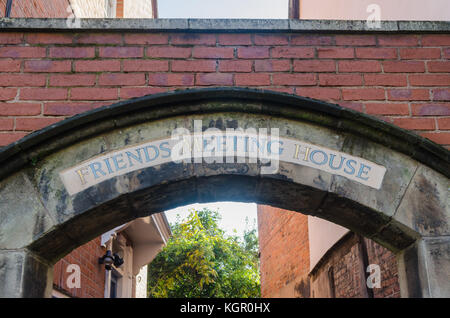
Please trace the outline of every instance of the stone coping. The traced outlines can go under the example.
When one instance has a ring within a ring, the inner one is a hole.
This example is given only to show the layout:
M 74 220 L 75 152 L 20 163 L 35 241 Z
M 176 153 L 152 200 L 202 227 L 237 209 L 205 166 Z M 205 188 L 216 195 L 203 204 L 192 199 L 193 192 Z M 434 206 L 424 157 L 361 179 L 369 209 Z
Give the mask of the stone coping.
M 266 90 L 242 88 L 214 87 L 215 88 L 191 89 L 166 92 L 132 99 L 101 107 L 66 119 L 34 132 L 0 150 L 0 180 L 15 171 L 61 148 L 83 139 L 143 120 L 140 111 L 145 110 L 159 110 L 158 117 L 195 114 L 182 107 L 187 103 L 217 100 L 224 101 L 230 101 L 237 100 L 276 104 L 276 109 L 264 106 L 260 113 L 291 119 L 304 120 L 344 132 L 348 132 L 387 146 L 387 147 L 405 154 L 423 163 L 450 178 L 450 151 L 439 145 L 418 135 L 372 116 L 336 105 L 308 98 Z M 215 108 L 211 108 L 210 112 L 216 112 Z M 318 115 L 305 114 L 304 111 Z M 128 120 L 117 120 L 123 118 Z M 327 117 L 333 120 L 326 120 Z M 203 113 L 203 109 L 198 112 Z
M 0 31 L 59 31 L 71 32 L 102 31 L 115 32 L 119 31 L 126 32 L 250 32 L 269 32 L 273 33 L 288 32 L 352 33 L 392 32 L 397 33 L 423 32 L 428 33 L 450 33 L 450 21 L 381 21 L 381 28 L 369 28 L 364 20 L 316 20 L 282 19 L 80 19 L 79 27 L 71 27 L 68 19 L 26 18 L 0 18 Z

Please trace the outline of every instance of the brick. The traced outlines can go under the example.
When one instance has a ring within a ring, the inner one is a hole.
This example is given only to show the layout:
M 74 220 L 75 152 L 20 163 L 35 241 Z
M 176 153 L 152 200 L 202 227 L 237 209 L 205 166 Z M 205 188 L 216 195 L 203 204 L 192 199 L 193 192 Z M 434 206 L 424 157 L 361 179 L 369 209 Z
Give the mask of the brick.
M 435 120 L 432 118 L 394 118 L 393 120 L 393 124 L 402 128 L 412 130 L 434 130 L 435 128 Z
M 422 35 L 422 39 L 421 42 L 422 46 L 450 46 L 450 35 L 446 34 L 434 34 L 430 35 Z
M 376 39 L 374 35 L 368 35 L 364 34 L 366 35 L 338 35 L 335 37 L 336 45 L 361 46 L 367 46 L 376 45 Z
M 141 33 L 133 34 L 128 33 L 124 35 L 124 40 L 126 44 L 134 44 L 147 45 L 168 44 L 168 38 L 169 38 L 168 34 L 159 33 L 153 34 L 139 34 Z
M 74 63 L 76 72 L 95 72 L 116 71 L 120 71 L 120 60 L 84 60 L 80 61 L 75 61 Z
M 95 49 L 92 47 L 51 47 L 50 50 L 49 56 L 53 58 L 93 58 L 95 55 Z
M 0 146 L 6 146 L 14 142 L 15 142 L 24 137 L 28 134 L 27 133 L 19 132 L 13 132 L 11 133 L 1 133 L 0 136 Z
M 64 102 L 65 103 L 57 102 L 44 103 L 44 115 L 57 116 L 70 116 L 82 113 L 104 105 L 105 104 L 88 102 L 84 103 Z
M 294 94 L 295 92 L 295 88 L 293 87 L 275 87 L 271 86 L 270 88 L 266 88 L 272 91 L 280 92 L 283 93 Z
M 354 52 L 354 48 L 346 48 L 326 47 L 324 48 L 317 48 L 318 59 L 319 58 L 330 58 L 343 59 L 354 58 L 355 56 Z
M 323 100 L 339 100 L 340 98 L 340 90 L 336 88 L 316 87 L 297 87 L 296 90 L 297 94 L 301 96 Z
M 115 86 L 141 86 L 146 84 L 146 79 L 144 73 L 133 73 L 129 74 L 119 73 L 108 73 L 99 75 L 99 85 L 106 86 L 110 85 Z
M 438 101 L 450 101 L 450 89 L 446 88 L 444 89 L 433 89 L 432 92 L 433 100 Z
M 149 85 L 162 86 L 190 86 L 194 85 L 194 75 L 192 74 L 177 74 L 157 73 L 151 73 L 153 74 L 149 74 Z
M 365 85 L 374 86 L 403 86 L 403 87 L 407 86 L 407 79 L 405 74 L 364 74 L 364 81 Z
M 147 95 L 165 92 L 168 90 L 166 88 L 152 87 L 125 87 L 120 89 L 120 97 L 123 99 L 128 99 L 132 98 L 145 96 Z
M 46 82 L 46 75 L 28 74 L 0 74 L 0 86 L 12 87 L 41 86 L 45 86 Z
M 302 35 L 291 35 L 291 45 L 312 45 L 316 46 L 325 45 L 333 45 L 335 44 L 335 40 L 334 36 L 309 35 L 305 34 L 300 34 Z
M 24 62 L 24 72 L 44 72 L 48 73 L 67 72 L 71 72 L 71 61 L 64 61 L 42 60 L 30 60 Z
M 28 116 L 39 115 L 41 112 L 41 104 L 37 103 L 0 103 L 0 115 L 3 116 Z
M 378 44 L 381 46 L 392 46 L 396 47 L 413 46 L 418 46 L 419 44 L 419 36 L 411 34 L 412 35 L 399 35 L 391 34 L 389 35 L 379 35 L 377 36 L 378 40 Z
M 149 60 L 138 59 L 134 60 L 124 60 L 123 63 L 123 71 L 128 72 L 140 72 L 144 71 L 153 72 L 161 72 L 168 71 L 169 69 L 169 62 L 166 60 Z
M 279 72 L 290 71 L 291 65 L 289 64 L 291 64 L 290 60 L 256 60 L 255 63 L 255 71 L 258 72 Z
M 114 58 L 134 58 L 143 57 L 144 51 L 145 50 L 141 47 L 101 47 L 99 51 L 99 57 Z
M 233 58 L 234 56 L 234 50 L 233 48 L 225 47 L 194 47 L 193 49 L 193 53 L 192 53 L 194 58 L 214 58 L 212 59 L 221 58 Z
M 122 34 L 118 33 L 83 33 L 85 34 L 81 34 L 76 37 L 76 43 L 83 44 L 122 44 Z
M 233 85 L 233 75 L 231 74 L 215 73 L 209 73 L 205 74 L 197 74 L 196 76 L 196 80 L 195 84 L 198 85 L 202 86 L 213 85 L 220 85 L 229 86 Z
M 271 54 L 272 58 L 297 58 L 301 59 L 312 58 L 314 57 L 315 52 L 314 48 L 304 47 L 275 47 L 271 49 Z
M 255 34 L 254 37 L 254 44 L 257 45 L 274 45 L 272 46 L 281 45 L 286 45 L 289 43 L 289 39 L 287 35 L 261 34 Z
M 114 100 L 118 99 L 118 88 L 71 88 L 71 95 L 70 99 L 73 100 Z
M 74 38 L 72 34 L 56 33 L 50 32 L 52 33 L 44 33 L 38 32 L 40 33 L 30 33 L 26 34 L 26 36 L 25 41 L 30 44 L 72 44 Z
M 14 59 L 0 59 L 0 72 L 18 72 L 20 71 L 21 61 L 22 60 Z
M 389 73 L 404 73 L 425 72 L 425 63 L 422 61 L 383 61 L 383 68 L 384 72 Z
M 450 61 L 428 61 L 427 63 L 428 71 L 434 73 L 450 73 Z
M 443 48 L 443 58 L 448 59 L 450 59 L 450 47 L 448 48 Z
M 250 45 L 252 44 L 251 35 L 249 34 L 219 34 L 218 37 L 218 41 L 220 45 Z
M 384 89 L 370 88 L 355 88 L 353 89 L 342 89 L 342 96 L 344 100 L 384 100 L 385 98 L 385 94 Z
M 319 84 L 323 86 L 357 86 L 362 85 L 363 81 L 362 80 L 362 76 L 358 74 L 319 74 Z
M 269 48 L 267 47 L 239 47 L 237 51 L 237 57 L 239 58 L 254 59 L 261 59 L 268 58 L 269 56 Z
M 173 45 L 215 45 L 216 43 L 216 35 L 214 34 L 189 33 L 188 33 L 185 33 L 181 34 L 175 34 L 171 35 L 170 42 Z
M 252 66 L 253 62 L 249 60 L 221 60 L 219 63 L 219 72 L 251 72 L 252 70 Z
M 181 47 L 161 46 L 155 46 L 153 47 L 148 47 L 146 50 L 146 56 L 152 58 L 190 58 L 192 49 L 190 48 Z
M 378 115 L 409 115 L 409 108 L 407 103 L 365 103 L 365 107 L 367 114 Z
M 423 74 L 419 75 L 408 75 L 409 79 L 410 85 L 415 86 L 450 86 L 450 75 L 430 75 Z
M 398 101 L 403 101 L 424 100 L 429 100 L 429 91 L 425 89 L 393 89 L 388 91 L 388 98 L 389 100 Z
M 437 118 L 438 129 L 443 130 L 450 130 L 450 117 L 446 117 L 448 118 Z
M 395 48 L 357 48 L 355 49 L 357 58 L 376 59 L 396 59 L 397 57 L 397 49 Z
M 174 60 L 173 62 L 172 60 L 172 65 L 171 70 L 174 72 L 215 72 L 216 70 L 216 61 L 214 60 Z
M 67 89 L 59 88 L 22 88 L 20 92 L 20 100 L 62 100 L 67 99 L 68 94 Z
M 14 126 L 14 119 L 12 118 L 0 118 L 0 131 L 6 131 L 13 130 Z M 1 133 L 0 136 L 1 138 Z
M 279 74 L 273 74 L 273 84 L 276 85 L 299 86 L 304 85 L 316 85 L 317 82 L 315 74 L 286 74 L 283 73 Z
M 379 61 L 369 60 L 359 60 L 355 61 L 338 61 L 338 68 L 339 72 L 381 72 L 381 65 Z
M 52 86 L 66 87 L 75 86 L 91 86 L 95 85 L 96 77 L 96 75 L 92 74 L 66 74 L 62 75 L 52 75 L 50 78 L 49 85 Z
M 270 85 L 270 76 L 269 74 L 261 73 L 255 74 L 249 73 L 245 73 L 247 74 L 235 74 L 235 84 L 238 86 L 263 86 Z
M 0 58 L 4 57 L 8 58 L 42 58 L 46 56 L 46 48 L 44 47 L 18 47 L 13 46 L 9 47 L 0 47 Z
M 17 32 L 7 32 L 0 34 L 0 44 L 18 44 L 22 43 L 23 39 L 23 33 Z
M 443 145 L 450 145 L 450 132 L 431 132 L 427 133 L 421 133 L 421 137 L 422 136 L 431 140 L 435 142 L 436 143 Z
M 39 118 L 17 118 L 16 121 L 16 130 L 23 131 L 35 131 L 46 127 L 51 125 L 64 119 L 63 117 L 43 117 Z
M 401 59 L 438 59 L 441 57 L 441 53 L 440 48 L 402 48 L 404 49 L 400 49 L 400 55 Z
M 0 86 L 0 99 L 1 101 L 12 100 L 16 97 L 17 93 L 17 89 L 15 88 L 1 88 Z
M 336 70 L 336 64 L 334 60 L 294 60 L 293 65 L 295 73 L 296 72 L 335 72 Z
M 446 104 L 439 104 L 435 103 L 431 104 L 427 103 L 428 104 L 411 104 L 412 115 L 417 116 L 450 116 L 450 105 Z

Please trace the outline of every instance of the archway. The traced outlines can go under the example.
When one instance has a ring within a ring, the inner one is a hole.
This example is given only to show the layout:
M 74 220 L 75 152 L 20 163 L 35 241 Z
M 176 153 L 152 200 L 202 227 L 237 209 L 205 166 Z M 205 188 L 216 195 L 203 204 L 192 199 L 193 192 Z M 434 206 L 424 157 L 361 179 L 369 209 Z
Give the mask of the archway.
M 450 169 L 450 152 L 434 143 L 377 119 L 332 104 L 275 92 L 230 88 L 179 91 L 149 96 L 115 104 L 76 116 L 32 134 L 2 150 L 0 158 L 0 297 L 35 297 L 48 296 L 51 288 L 52 264 L 62 256 L 106 230 L 135 218 L 194 202 L 228 201 L 257 202 L 324 218 L 364 235 L 398 253 L 401 290 L 404 297 L 429 297 L 450 296 L 450 254 L 448 193 Z M 169 140 L 174 129 L 183 127 L 194 133 L 196 120 L 202 120 L 201 129 L 214 128 L 224 131 L 228 128 L 278 128 L 285 154 L 279 149 L 279 168 L 273 173 L 261 172 L 267 165 L 261 162 L 197 163 L 187 162 L 175 163 L 170 157 Z

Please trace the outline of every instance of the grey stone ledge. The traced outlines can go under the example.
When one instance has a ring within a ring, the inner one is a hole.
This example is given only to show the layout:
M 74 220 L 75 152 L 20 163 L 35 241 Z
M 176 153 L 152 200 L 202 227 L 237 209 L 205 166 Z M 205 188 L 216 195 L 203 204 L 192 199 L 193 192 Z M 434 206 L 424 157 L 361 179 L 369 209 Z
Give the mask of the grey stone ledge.
M 0 18 L 0 31 L 46 31 L 85 32 L 90 31 L 115 32 L 119 31 L 126 32 L 239 32 L 309 32 L 332 33 L 366 33 L 389 32 L 415 32 L 446 33 L 450 32 L 450 21 L 382 21 L 379 28 L 369 28 L 366 21 L 356 20 L 299 20 L 277 19 L 79 19 L 79 27 L 71 26 L 68 19 L 24 18 Z

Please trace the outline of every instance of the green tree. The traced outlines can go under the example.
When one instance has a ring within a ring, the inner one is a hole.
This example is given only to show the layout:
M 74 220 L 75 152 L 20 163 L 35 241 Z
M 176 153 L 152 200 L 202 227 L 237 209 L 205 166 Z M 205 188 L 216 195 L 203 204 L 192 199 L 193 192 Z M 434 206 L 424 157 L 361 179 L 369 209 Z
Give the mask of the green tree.
M 227 236 L 223 230 L 218 227 L 220 216 L 218 212 L 207 209 L 196 211 L 192 209 L 187 219 L 182 222 L 178 220 L 172 227 L 173 235 L 167 244 L 148 267 L 148 285 L 149 297 L 159 298 L 172 297 L 187 297 L 191 298 L 206 297 L 238 297 L 243 298 L 260 297 L 259 263 L 258 254 L 258 241 L 255 228 L 245 231 L 243 238 L 236 236 Z

